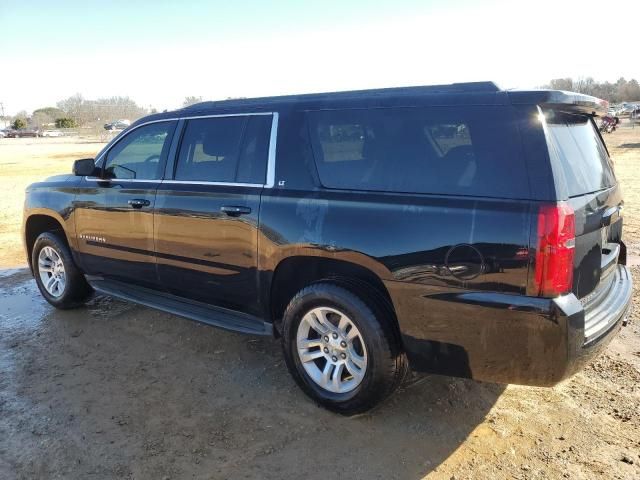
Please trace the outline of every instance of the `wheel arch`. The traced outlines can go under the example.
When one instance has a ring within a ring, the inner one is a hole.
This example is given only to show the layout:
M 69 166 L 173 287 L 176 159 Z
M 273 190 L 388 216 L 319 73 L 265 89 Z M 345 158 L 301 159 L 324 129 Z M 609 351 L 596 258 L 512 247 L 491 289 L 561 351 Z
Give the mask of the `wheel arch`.
M 59 232 L 63 241 L 69 246 L 69 241 L 64 226 L 64 220 L 53 212 L 35 212 L 27 216 L 24 223 L 24 243 L 29 267 L 33 272 L 33 266 L 31 260 L 32 251 L 36 240 L 41 233 L 48 232 Z
M 295 294 L 307 286 L 322 281 L 332 281 L 366 298 L 375 294 L 379 303 L 388 310 L 398 336 L 400 332 L 393 302 L 389 292 L 381 278 L 373 271 L 361 265 L 343 260 L 314 256 L 291 256 L 280 261 L 274 270 L 269 288 L 269 313 L 274 326 L 274 334 L 279 335 L 281 331 L 282 316 L 288 304 Z

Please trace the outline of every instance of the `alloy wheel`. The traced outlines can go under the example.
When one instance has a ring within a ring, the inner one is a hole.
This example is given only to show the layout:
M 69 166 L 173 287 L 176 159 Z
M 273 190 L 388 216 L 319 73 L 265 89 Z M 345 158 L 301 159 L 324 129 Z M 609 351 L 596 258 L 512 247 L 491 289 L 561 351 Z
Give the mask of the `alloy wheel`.
M 38 273 L 43 286 L 50 295 L 56 298 L 60 297 L 64 292 L 66 284 L 66 274 L 61 255 L 51 246 L 43 247 L 38 256 Z
M 320 387 L 330 392 L 337 393 L 346 393 L 355 389 L 362 381 L 365 375 L 368 361 L 366 348 L 361 333 L 351 319 L 345 314 L 337 309 L 326 307 L 317 307 L 306 313 L 298 326 L 296 339 L 298 355 L 301 363 L 309 377 Z

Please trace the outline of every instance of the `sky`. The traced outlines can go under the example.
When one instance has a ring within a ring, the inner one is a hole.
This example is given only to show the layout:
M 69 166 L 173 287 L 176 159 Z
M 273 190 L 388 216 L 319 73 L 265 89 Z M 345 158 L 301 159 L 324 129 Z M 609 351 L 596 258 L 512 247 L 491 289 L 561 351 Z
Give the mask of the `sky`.
M 224 1 L 98 0 L 33 0 L 17 1 L 0 0 L 0 100 L 7 115 L 48 106 L 77 93 L 88 99 L 127 95 L 146 108 L 169 109 L 180 107 L 186 95 L 214 99 L 488 80 L 504 88 L 534 88 L 558 77 L 585 77 L 613 81 L 620 77 L 640 79 L 639 32 L 640 0 L 590 1 L 559 0 L 485 1 L 456 0 L 379 2 L 372 0 Z

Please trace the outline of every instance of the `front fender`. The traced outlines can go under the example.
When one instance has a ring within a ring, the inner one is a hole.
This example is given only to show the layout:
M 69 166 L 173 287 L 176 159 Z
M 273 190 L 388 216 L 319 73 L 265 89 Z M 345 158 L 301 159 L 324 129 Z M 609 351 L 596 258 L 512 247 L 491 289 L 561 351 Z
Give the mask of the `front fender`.
M 26 192 L 23 215 L 22 232 L 23 243 L 27 257 L 30 248 L 29 241 L 30 228 L 34 226 L 36 219 L 43 221 L 47 219 L 55 220 L 62 228 L 72 252 L 77 251 L 77 240 L 75 228 L 74 207 L 75 189 L 70 187 L 66 182 L 61 182 L 50 185 L 44 184 L 36 184 L 29 187 Z

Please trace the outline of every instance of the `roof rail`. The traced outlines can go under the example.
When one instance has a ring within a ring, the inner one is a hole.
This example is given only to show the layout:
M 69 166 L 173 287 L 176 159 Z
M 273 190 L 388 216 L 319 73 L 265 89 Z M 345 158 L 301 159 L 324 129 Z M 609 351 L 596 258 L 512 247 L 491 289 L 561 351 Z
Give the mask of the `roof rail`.
M 494 82 L 487 81 L 483 82 L 456 83 L 441 85 L 434 85 L 403 87 L 396 87 L 376 89 L 359 90 L 304 94 L 249 98 L 208 101 L 194 104 L 183 108 L 183 110 L 196 110 L 216 106 L 239 104 L 297 101 L 312 100 L 330 98 L 354 98 L 372 96 L 426 94 L 449 93 L 486 93 L 499 92 L 500 90 Z

